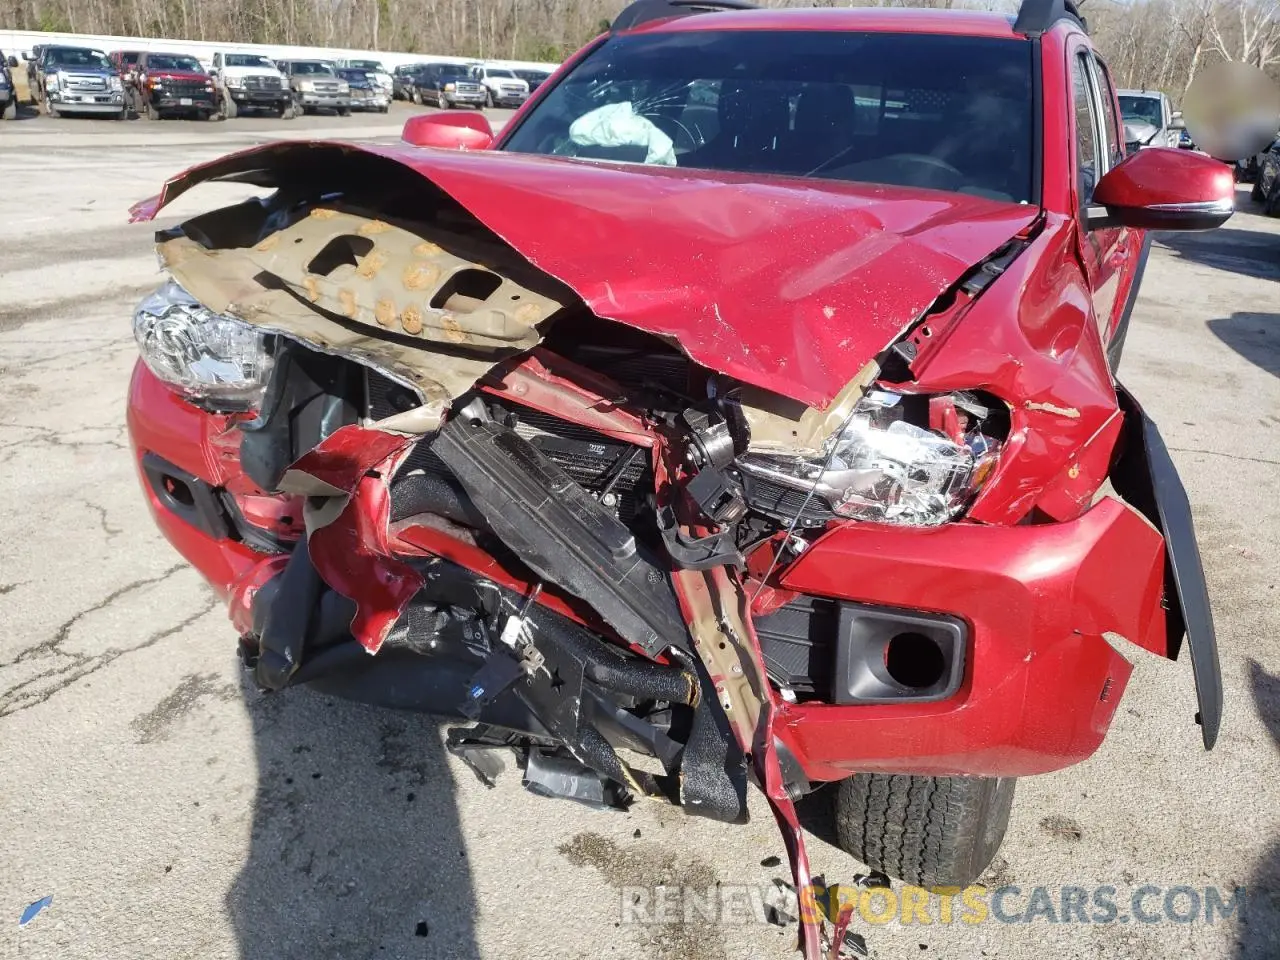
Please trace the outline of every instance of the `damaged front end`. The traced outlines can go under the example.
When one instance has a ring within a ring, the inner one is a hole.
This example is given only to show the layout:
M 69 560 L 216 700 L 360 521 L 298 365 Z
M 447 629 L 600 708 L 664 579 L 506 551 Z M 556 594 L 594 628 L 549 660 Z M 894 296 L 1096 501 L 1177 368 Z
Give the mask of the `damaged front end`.
M 227 598 L 245 661 L 264 690 L 308 683 L 350 697 L 457 718 L 447 743 L 489 785 L 512 754 L 530 791 L 619 809 L 644 796 L 728 823 L 745 820 L 748 782 L 764 790 L 783 829 L 799 890 L 810 884 L 794 799 L 857 770 L 1016 777 L 1083 759 L 1100 743 L 1130 669 L 1101 635 L 1109 629 L 1165 654 L 1163 546 L 1160 533 L 1115 499 L 1092 504 L 1121 424 L 1114 391 L 1068 369 L 1077 418 L 1064 417 L 1062 397 L 991 375 L 965 378 L 918 362 L 1022 249 L 1046 241 L 1028 212 L 988 219 L 986 272 L 880 229 L 853 239 L 855 265 L 872 252 L 919 259 L 927 279 L 911 291 L 905 327 L 848 334 L 817 373 L 788 391 L 787 362 L 817 371 L 813 357 L 772 359 L 790 334 L 762 340 L 753 319 L 725 321 L 744 301 L 575 275 L 536 230 L 514 235 L 497 207 L 551 186 L 544 162 L 445 158 L 415 167 L 391 150 L 301 144 L 253 151 L 188 174 L 137 214 L 144 218 L 199 179 L 237 179 L 274 189 L 269 197 L 201 215 L 156 237 L 171 282 L 139 308 L 134 323 L 143 358 L 131 385 L 130 428 L 151 507 L 167 536 Z M 1050 416 L 1090 432 L 1056 465 L 1070 480 L 1037 475 L 1053 455 L 1035 433 Z M 778 297 L 838 328 L 830 295 L 808 277 L 808 305 L 775 281 Z M 820 952 L 818 917 L 805 915 L 800 936 L 808 958 Z M 578 251 L 610 241 L 576 221 Z

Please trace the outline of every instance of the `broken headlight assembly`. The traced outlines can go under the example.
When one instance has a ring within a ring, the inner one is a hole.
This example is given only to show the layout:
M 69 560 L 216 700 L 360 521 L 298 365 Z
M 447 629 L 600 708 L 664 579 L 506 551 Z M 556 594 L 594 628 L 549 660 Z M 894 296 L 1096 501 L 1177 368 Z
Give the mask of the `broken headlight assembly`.
M 752 452 L 738 458 L 737 465 L 746 476 L 786 486 L 823 501 L 837 517 L 911 526 L 930 526 L 945 523 L 961 513 L 992 471 L 1002 442 L 984 431 L 990 421 L 997 421 L 1005 414 L 967 392 L 929 398 L 872 389 L 860 400 L 837 434 L 828 439 L 821 457 L 811 458 Z
M 204 307 L 175 282 L 170 281 L 141 302 L 135 312 L 133 330 L 143 360 L 152 374 L 204 406 L 224 412 L 248 411 L 260 404 L 273 364 L 272 337 L 264 336 L 260 329 Z

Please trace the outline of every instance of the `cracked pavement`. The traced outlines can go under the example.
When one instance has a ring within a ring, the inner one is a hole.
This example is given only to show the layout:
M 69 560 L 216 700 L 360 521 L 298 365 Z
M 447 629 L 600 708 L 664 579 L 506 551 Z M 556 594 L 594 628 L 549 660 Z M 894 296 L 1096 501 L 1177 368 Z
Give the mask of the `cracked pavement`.
M 608 815 L 526 795 L 512 766 L 491 792 L 445 752 L 430 720 L 345 703 L 305 690 L 265 698 L 242 685 L 230 626 L 211 593 L 154 529 L 135 479 L 122 416 L 134 352 L 128 321 L 136 300 L 158 281 L 148 225 L 128 226 L 126 209 L 185 166 L 293 128 L 270 121 L 236 121 L 213 133 L 186 123 L 128 125 L 34 120 L 6 126 L 0 144 L 7 189 L 0 210 L 0 623 L 0 958 L 274 958 L 613 957 L 712 959 L 791 957 L 792 932 L 744 918 L 658 925 L 623 924 L 623 887 L 674 883 L 764 886 L 786 870 L 770 858 L 784 853 L 767 810 L 756 798 L 751 825 L 725 828 L 656 805 Z M 1021 886 L 1177 884 L 1249 888 L 1246 922 L 1128 924 L 855 924 L 877 958 L 1222 958 L 1269 960 L 1280 955 L 1280 496 L 1280 222 L 1259 217 L 1241 192 L 1241 212 L 1218 233 L 1169 237 L 1155 244 L 1120 375 L 1160 424 L 1185 478 L 1196 513 L 1223 651 L 1226 716 L 1218 749 L 1201 751 L 1189 662 L 1166 663 L 1141 655 L 1106 745 L 1076 769 L 1020 782 L 1010 831 L 987 881 Z M 816 872 L 845 882 L 864 869 L 816 836 L 810 844 Z M 246 188 L 211 184 L 178 200 L 169 220 L 243 196 Z M 360 132 L 394 136 L 407 111 L 400 107 L 389 118 L 360 120 Z M 20 929 L 22 908 L 48 894 L 53 905 Z M 318 118 L 306 128 L 318 135 L 346 135 L 341 123 Z

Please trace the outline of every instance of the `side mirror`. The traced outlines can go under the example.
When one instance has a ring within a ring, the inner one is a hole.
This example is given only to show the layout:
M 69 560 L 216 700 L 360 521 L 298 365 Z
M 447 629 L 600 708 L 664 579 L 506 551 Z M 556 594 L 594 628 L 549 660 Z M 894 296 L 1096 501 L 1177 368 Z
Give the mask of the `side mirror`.
M 418 146 L 465 150 L 483 150 L 491 146 L 494 139 L 494 133 L 487 118 L 482 113 L 445 113 L 425 114 L 412 117 L 406 121 L 402 134 L 402 141 Z
M 30 61 L 34 59 L 32 51 L 28 50 L 24 50 L 22 53 L 22 59 L 25 61 Z
M 1176 130 L 1182 130 L 1186 129 L 1186 124 L 1181 114 L 1175 114 L 1170 122 L 1170 128 Z
M 16 68 L 20 65 L 16 56 L 10 55 L 7 59 L 7 65 L 11 68 Z
M 1231 167 L 1202 154 L 1164 147 L 1152 147 L 1131 154 L 1106 174 L 1096 185 L 1087 219 L 1089 227 L 1124 226 L 1139 229 L 1179 230 L 1202 230 L 1220 226 L 1234 213 L 1234 177 Z

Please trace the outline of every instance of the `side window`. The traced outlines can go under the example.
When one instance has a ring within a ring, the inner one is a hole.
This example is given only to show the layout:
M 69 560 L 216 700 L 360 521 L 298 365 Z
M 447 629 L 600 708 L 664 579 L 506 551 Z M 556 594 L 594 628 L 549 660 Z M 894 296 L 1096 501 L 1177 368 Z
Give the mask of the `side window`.
M 1124 143 L 1123 132 L 1118 120 L 1115 94 L 1108 69 L 1102 61 L 1095 56 L 1093 60 L 1094 68 L 1094 76 L 1102 105 L 1103 119 L 1103 135 L 1105 143 L 1105 154 L 1109 158 L 1108 169 L 1117 164 L 1124 158 Z
M 1076 129 L 1076 151 L 1079 201 L 1082 207 L 1090 202 L 1099 171 L 1099 158 L 1093 97 L 1088 75 L 1089 70 L 1087 54 L 1080 53 L 1073 58 L 1072 71 L 1073 105 Z

